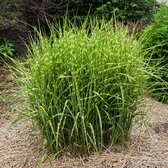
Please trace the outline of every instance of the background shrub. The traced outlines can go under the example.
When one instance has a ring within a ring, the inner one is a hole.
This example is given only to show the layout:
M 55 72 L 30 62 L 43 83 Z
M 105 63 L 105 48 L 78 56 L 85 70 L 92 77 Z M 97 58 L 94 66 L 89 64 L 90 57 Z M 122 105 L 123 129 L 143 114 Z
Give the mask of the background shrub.
M 50 26 L 51 34 L 49 38 L 39 31 L 37 32 L 38 36 L 36 40 L 31 42 L 31 47 L 29 51 L 29 59 L 24 63 L 16 63 L 18 71 L 22 78 L 18 77 L 23 89 L 23 93 L 28 99 L 30 107 L 30 111 L 26 115 L 30 117 L 40 131 L 44 142 L 49 148 L 55 151 L 59 151 L 65 148 L 69 147 L 74 150 L 78 150 L 82 152 L 96 151 L 97 152 L 102 151 L 103 147 L 108 147 L 114 144 L 127 144 L 133 120 L 138 113 L 136 109 L 138 103 L 143 96 L 146 83 L 147 77 L 140 45 L 134 38 L 134 36 L 128 37 L 127 30 L 116 27 L 110 23 L 92 21 L 89 25 L 89 32 L 83 24 L 82 29 L 77 28 L 73 23 L 68 26 L 68 22 L 64 22 L 63 30 Z
M 150 84 L 152 91 L 152 95 L 159 100 L 164 102 L 168 102 L 168 53 L 168 8 L 166 5 L 162 10 L 158 12 L 155 16 L 152 24 L 145 29 L 142 36 L 144 41 L 144 47 L 149 50 L 147 56 L 149 62 L 154 68 L 155 73 L 159 78 L 154 77 L 150 80 Z
M 157 1 L 155 0 L 132 0 L 134 1 L 126 0 L 113 0 L 109 1 L 96 8 L 97 13 L 102 15 L 109 19 L 114 13 L 118 16 L 119 20 L 126 21 L 132 21 L 134 22 L 142 20 L 149 20 L 152 18 L 152 14 L 156 12 L 159 8 L 159 5 Z

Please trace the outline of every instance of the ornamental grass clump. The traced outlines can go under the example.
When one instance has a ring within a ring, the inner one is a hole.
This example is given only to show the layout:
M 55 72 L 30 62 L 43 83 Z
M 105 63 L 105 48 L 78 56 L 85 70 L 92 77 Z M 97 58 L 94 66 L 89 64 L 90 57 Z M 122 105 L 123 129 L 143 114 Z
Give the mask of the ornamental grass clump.
M 37 31 L 38 39 L 31 41 L 31 46 L 29 50 L 29 59 L 24 63 L 19 63 L 17 67 L 20 74 L 19 78 L 21 82 L 23 92 L 28 99 L 29 105 L 29 110 L 28 115 L 32 120 L 35 126 L 40 132 L 45 145 L 47 145 L 52 151 L 58 152 L 64 149 L 69 149 L 83 153 L 87 153 L 91 151 L 100 152 L 104 149 L 115 144 L 127 144 L 132 126 L 133 120 L 138 113 L 136 109 L 140 99 L 144 96 L 144 92 L 146 85 L 146 81 L 148 77 L 143 60 L 140 44 L 134 38 L 134 34 L 129 37 L 126 29 L 120 28 L 110 22 L 106 23 L 103 21 L 91 21 L 89 24 L 85 24 L 80 28 L 71 23 L 65 22 L 62 28 L 56 26 L 50 25 L 50 35 L 49 37 L 40 31 Z

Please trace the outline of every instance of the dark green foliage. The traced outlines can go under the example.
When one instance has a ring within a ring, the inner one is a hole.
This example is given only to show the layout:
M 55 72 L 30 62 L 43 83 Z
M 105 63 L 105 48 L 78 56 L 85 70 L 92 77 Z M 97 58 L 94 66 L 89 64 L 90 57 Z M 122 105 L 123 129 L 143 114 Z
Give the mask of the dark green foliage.
M 97 13 L 99 13 L 106 17 L 106 18 L 110 18 L 113 14 L 114 13 L 118 16 L 120 20 L 125 21 L 136 21 L 148 19 L 151 19 L 153 13 L 154 13 L 159 9 L 159 5 L 156 0 L 131 0 L 133 1 L 127 0 L 113 0 L 109 1 L 100 6 L 101 7 L 96 8 Z
M 153 96 L 157 98 L 159 100 L 164 102 L 168 102 L 168 54 L 168 8 L 166 5 L 162 10 L 158 12 L 155 16 L 152 24 L 146 28 L 142 35 L 144 42 L 144 47 L 149 50 L 147 57 L 148 58 L 150 63 L 154 68 L 155 71 L 156 69 L 156 73 L 161 79 L 156 78 L 152 78 L 150 82 L 151 87 L 153 90 Z
M 45 23 L 45 17 L 46 17 L 51 20 L 59 19 L 66 15 L 68 13 L 69 18 L 72 19 L 75 17 L 78 17 L 83 20 L 89 13 L 91 17 L 92 16 L 97 16 L 101 18 L 103 17 L 107 19 L 111 19 L 111 18 L 114 14 L 115 13 L 121 21 L 136 21 L 148 19 L 151 19 L 153 13 L 154 13 L 159 9 L 159 5 L 156 0 L 131 0 L 133 1 L 127 0 L 63 0 L 65 1 L 59 0 L 51 0 L 47 1 L 43 0 L 23 0 L 22 13 L 26 20 L 30 23 L 37 23 L 39 19 L 41 23 Z
M 110 20 L 114 13 L 118 16 L 120 20 L 129 21 L 137 21 L 143 19 L 147 19 L 151 18 L 151 15 L 157 10 L 159 6 L 156 0 L 131 0 L 133 1 L 127 0 L 75 0 L 71 2 L 75 2 L 76 5 L 78 10 L 77 11 L 79 16 L 86 16 L 89 10 L 90 12 L 90 14 L 96 15 L 102 17 L 102 16 Z

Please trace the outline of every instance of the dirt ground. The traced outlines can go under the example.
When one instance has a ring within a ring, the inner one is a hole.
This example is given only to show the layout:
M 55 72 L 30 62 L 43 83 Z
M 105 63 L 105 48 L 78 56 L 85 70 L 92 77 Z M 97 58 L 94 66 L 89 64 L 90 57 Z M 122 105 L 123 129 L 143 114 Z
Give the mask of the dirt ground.
M 132 131 L 131 136 L 131 143 L 130 148 L 126 149 L 119 147 L 115 147 L 111 151 L 107 150 L 101 154 L 94 154 L 88 157 L 89 156 L 75 158 L 66 153 L 66 155 L 56 159 L 51 155 L 47 156 L 41 146 L 40 138 L 36 134 L 36 136 L 33 135 L 31 122 L 25 121 L 20 122 L 16 124 L 12 122 L 14 122 L 19 111 L 19 110 L 24 104 L 23 102 L 18 105 L 14 104 L 15 100 L 7 99 L 15 93 L 16 89 L 10 82 L 10 77 L 5 75 L 7 74 L 0 68 L 0 168 L 168 168 L 168 105 L 162 104 L 151 98 L 147 98 L 145 102 L 145 107 L 144 109 L 147 115 L 146 116 L 142 127 L 140 128 L 138 127 L 138 123 L 136 123 Z

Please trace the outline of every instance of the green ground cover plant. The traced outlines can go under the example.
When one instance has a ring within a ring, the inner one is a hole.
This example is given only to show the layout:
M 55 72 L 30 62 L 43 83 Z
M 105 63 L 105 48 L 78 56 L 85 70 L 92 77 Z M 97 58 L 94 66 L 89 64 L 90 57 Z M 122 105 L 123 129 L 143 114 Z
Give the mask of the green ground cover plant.
M 14 48 L 13 49 L 13 44 L 6 40 L 5 40 L 1 43 L 0 44 L 0 55 L 3 56 L 13 56 Z
M 8 60 L 12 57 L 14 56 L 14 50 L 15 52 L 13 44 L 11 43 L 5 39 L 4 41 L 0 43 L 0 65 L 4 63 L 3 62 Z
M 154 72 L 157 77 L 152 77 L 150 80 L 149 84 L 151 88 L 151 95 L 155 97 L 158 100 L 163 102 L 168 103 L 168 7 L 164 6 L 162 10 L 158 12 L 155 16 L 152 24 L 146 28 L 142 34 L 143 44 L 144 44 L 144 48 L 148 50 L 146 57 L 153 68 Z
M 137 40 L 135 40 L 134 35 L 128 36 L 128 32 L 126 28 L 118 27 L 113 20 L 109 22 L 95 20 L 88 22 L 86 21 L 82 26 L 82 28 L 78 28 L 75 24 L 65 20 L 62 29 L 58 26 L 50 25 L 50 37 L 46 36 L 41 30 L 37 31 L 38 38 L 31 41 L 31 45 L 29 49 L 28 60 L 24 62 L 15 61 L 15 69 L 18 82 L 22 89 L 22 94 L 27 100 L 29 105 L 28 110 L 24 115 L 32 119 L 35 127 L 40 131 L 43 142 L 49 149 L 58 152 L 67 149 L 71 151 L 78 151 L 81 153 L 88 153 L 92 151 L 99 152 L 116 144 L 127 145 L 129 140 L 130 133 L 134 118 L 138 115 L 137 106 L 145 94 L 146 82 L 148 78 L 146 67 L 144 61 L 144 55 L 141 51 L 141 46 Z

